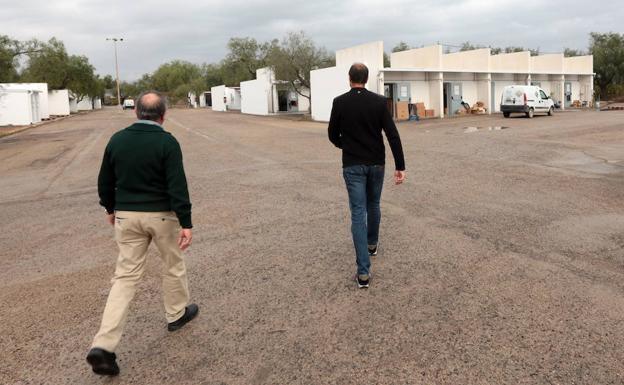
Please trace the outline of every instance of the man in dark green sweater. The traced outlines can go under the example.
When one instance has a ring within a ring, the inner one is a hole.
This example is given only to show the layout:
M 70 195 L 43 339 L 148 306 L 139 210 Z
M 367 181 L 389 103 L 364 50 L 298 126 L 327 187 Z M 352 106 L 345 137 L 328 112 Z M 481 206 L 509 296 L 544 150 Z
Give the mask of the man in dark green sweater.
M 164 120 L 166 106 L 164 98 L 156 92 L 150 91 L 139 96 L 136 108 L 137 122 L 113 135 L 106 147 L 98 179 L 98 189 L 101 205 L 105 208 L 108 221 L 115 229 L 115 238 L 120 250 L 110 292 L 103 315 L 100 329 L 95 337 L 87 359 L 95 373 L 103 375 L 117 375 L 119 371 L 114 352 L 120 340 L 130 304 L 145 267 L 145 259 L 150 242 L 154 241 L 164 262 L 163 281 L 164 305 L 169 332 L 178 330 L 198 314 L 197 304 L 189 304 L 189 294 L 186 269 L 182 253 L 191 244 L 192 236 L 191 207 L 180 147 L 176 139 L 161 126 Z

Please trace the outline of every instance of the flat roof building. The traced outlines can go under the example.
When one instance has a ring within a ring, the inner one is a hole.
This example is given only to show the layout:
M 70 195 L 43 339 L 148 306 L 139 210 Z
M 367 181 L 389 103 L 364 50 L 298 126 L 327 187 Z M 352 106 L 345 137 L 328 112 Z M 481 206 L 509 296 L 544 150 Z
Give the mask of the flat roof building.
M 355 62 L 362 62 L 369 67 L 369 80 L 367 88 L 386 97 L 389 108 L 396 119 L 406 119 L 411 115 L 438 117 L 453 116 L 465 111 L 464 105 L 472 106 L 480 102 L 487 113 L 499 112 L 502 93 L 505 86 L 517 84 L 538 85 L 563 109 L 574 104 L 589 105 L 593 99 L 593 56 L 585 56 L 565 58 L 563 54 L 551 54 L 531 56 L 529 51 L 495 55 L 487 48 L 444 54 L 442 45 L 434 45 L 390 54 L 391 66 L 383 69 L 383 42 L 374 42 L 342 50 L 336 52 L 336 67 L 312 71 L 312 116 L 314 120 L 328 121 L 333 98 L 348 90 L 348 67 Z

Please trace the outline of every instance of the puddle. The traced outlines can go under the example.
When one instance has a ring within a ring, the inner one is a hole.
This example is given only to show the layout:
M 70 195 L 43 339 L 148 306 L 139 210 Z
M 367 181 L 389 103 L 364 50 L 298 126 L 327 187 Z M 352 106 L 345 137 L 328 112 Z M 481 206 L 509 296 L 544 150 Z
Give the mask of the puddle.
M 464 129 L 464 133 L 471 133 L 481 131 L 498 131 L 507 129 L 510 127 L 504 126 L 490 126 L 486 127 L 465 127 Z

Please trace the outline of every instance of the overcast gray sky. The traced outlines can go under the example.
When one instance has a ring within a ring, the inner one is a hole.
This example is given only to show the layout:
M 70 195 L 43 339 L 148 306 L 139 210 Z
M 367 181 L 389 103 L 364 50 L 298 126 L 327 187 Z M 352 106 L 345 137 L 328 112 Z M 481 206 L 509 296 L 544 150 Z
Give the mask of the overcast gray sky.
M 46 40 L 54 36 L 64 41 L 70 53 L 87 55 L 99 74 L 114 74 L 113 46 L 105 37 L 122 37 L 126 40 L 119 46 L 121 79 L 132 80 L 170 60 L 181 59 L 197 63 L 219 61 L 226 54 L 226 43 L 230 37 L 253 37 L 261 41 L 284 36 L 287 32 L 303 30 L 318 43 L 331 51 L 371 41 L 383 40 L 387 52 L 402 39 L 415 47 L 437 43 L 459 44 L 465 41 L 492 46 L 522 46 L 539 49 L 543 52 L 560 52 L 565 47 L 587 49 L 589 31 L 624 33 L 624 5 L 621 0 L 498 0 L 464 1 L 350 0 L 338 1 L 316 0 L 301 1 L 271 0 L 242 1 L 238 0 L 178 1 L 114 0 L 97 1 L 77 0 L 0 0 L 0 33 L 20 39 L 36 38 Z

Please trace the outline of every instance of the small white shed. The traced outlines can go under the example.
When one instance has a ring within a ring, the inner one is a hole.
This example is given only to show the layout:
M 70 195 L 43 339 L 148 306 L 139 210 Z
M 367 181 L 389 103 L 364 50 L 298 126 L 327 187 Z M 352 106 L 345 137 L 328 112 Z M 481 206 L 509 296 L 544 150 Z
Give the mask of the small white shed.
M 293 112 L 307 112 L 310 106 L 308 98 L 297 93 L 288 82 L 276 80 L 273 72 L 269 67 L 256 70 L 256 79 L 240 83 L 241 97 L 241 109 L 242 113 L 258 115 L 263 115 Z M 308 96 L 310 95 L 308 88 L 301 91 Z
M 228 87 L 224 85 L 213 87 L 211 89 L 212 107 L 213 111 L 218 111 L 241 110 L 241 92 L 240 88 L 236 87 Z
M 42 97 L 40 90 L 20 84 L 0 84 L 0 126 L 13 125 L 28 125 L 40 122 L 41 118 L 40 104 Z

